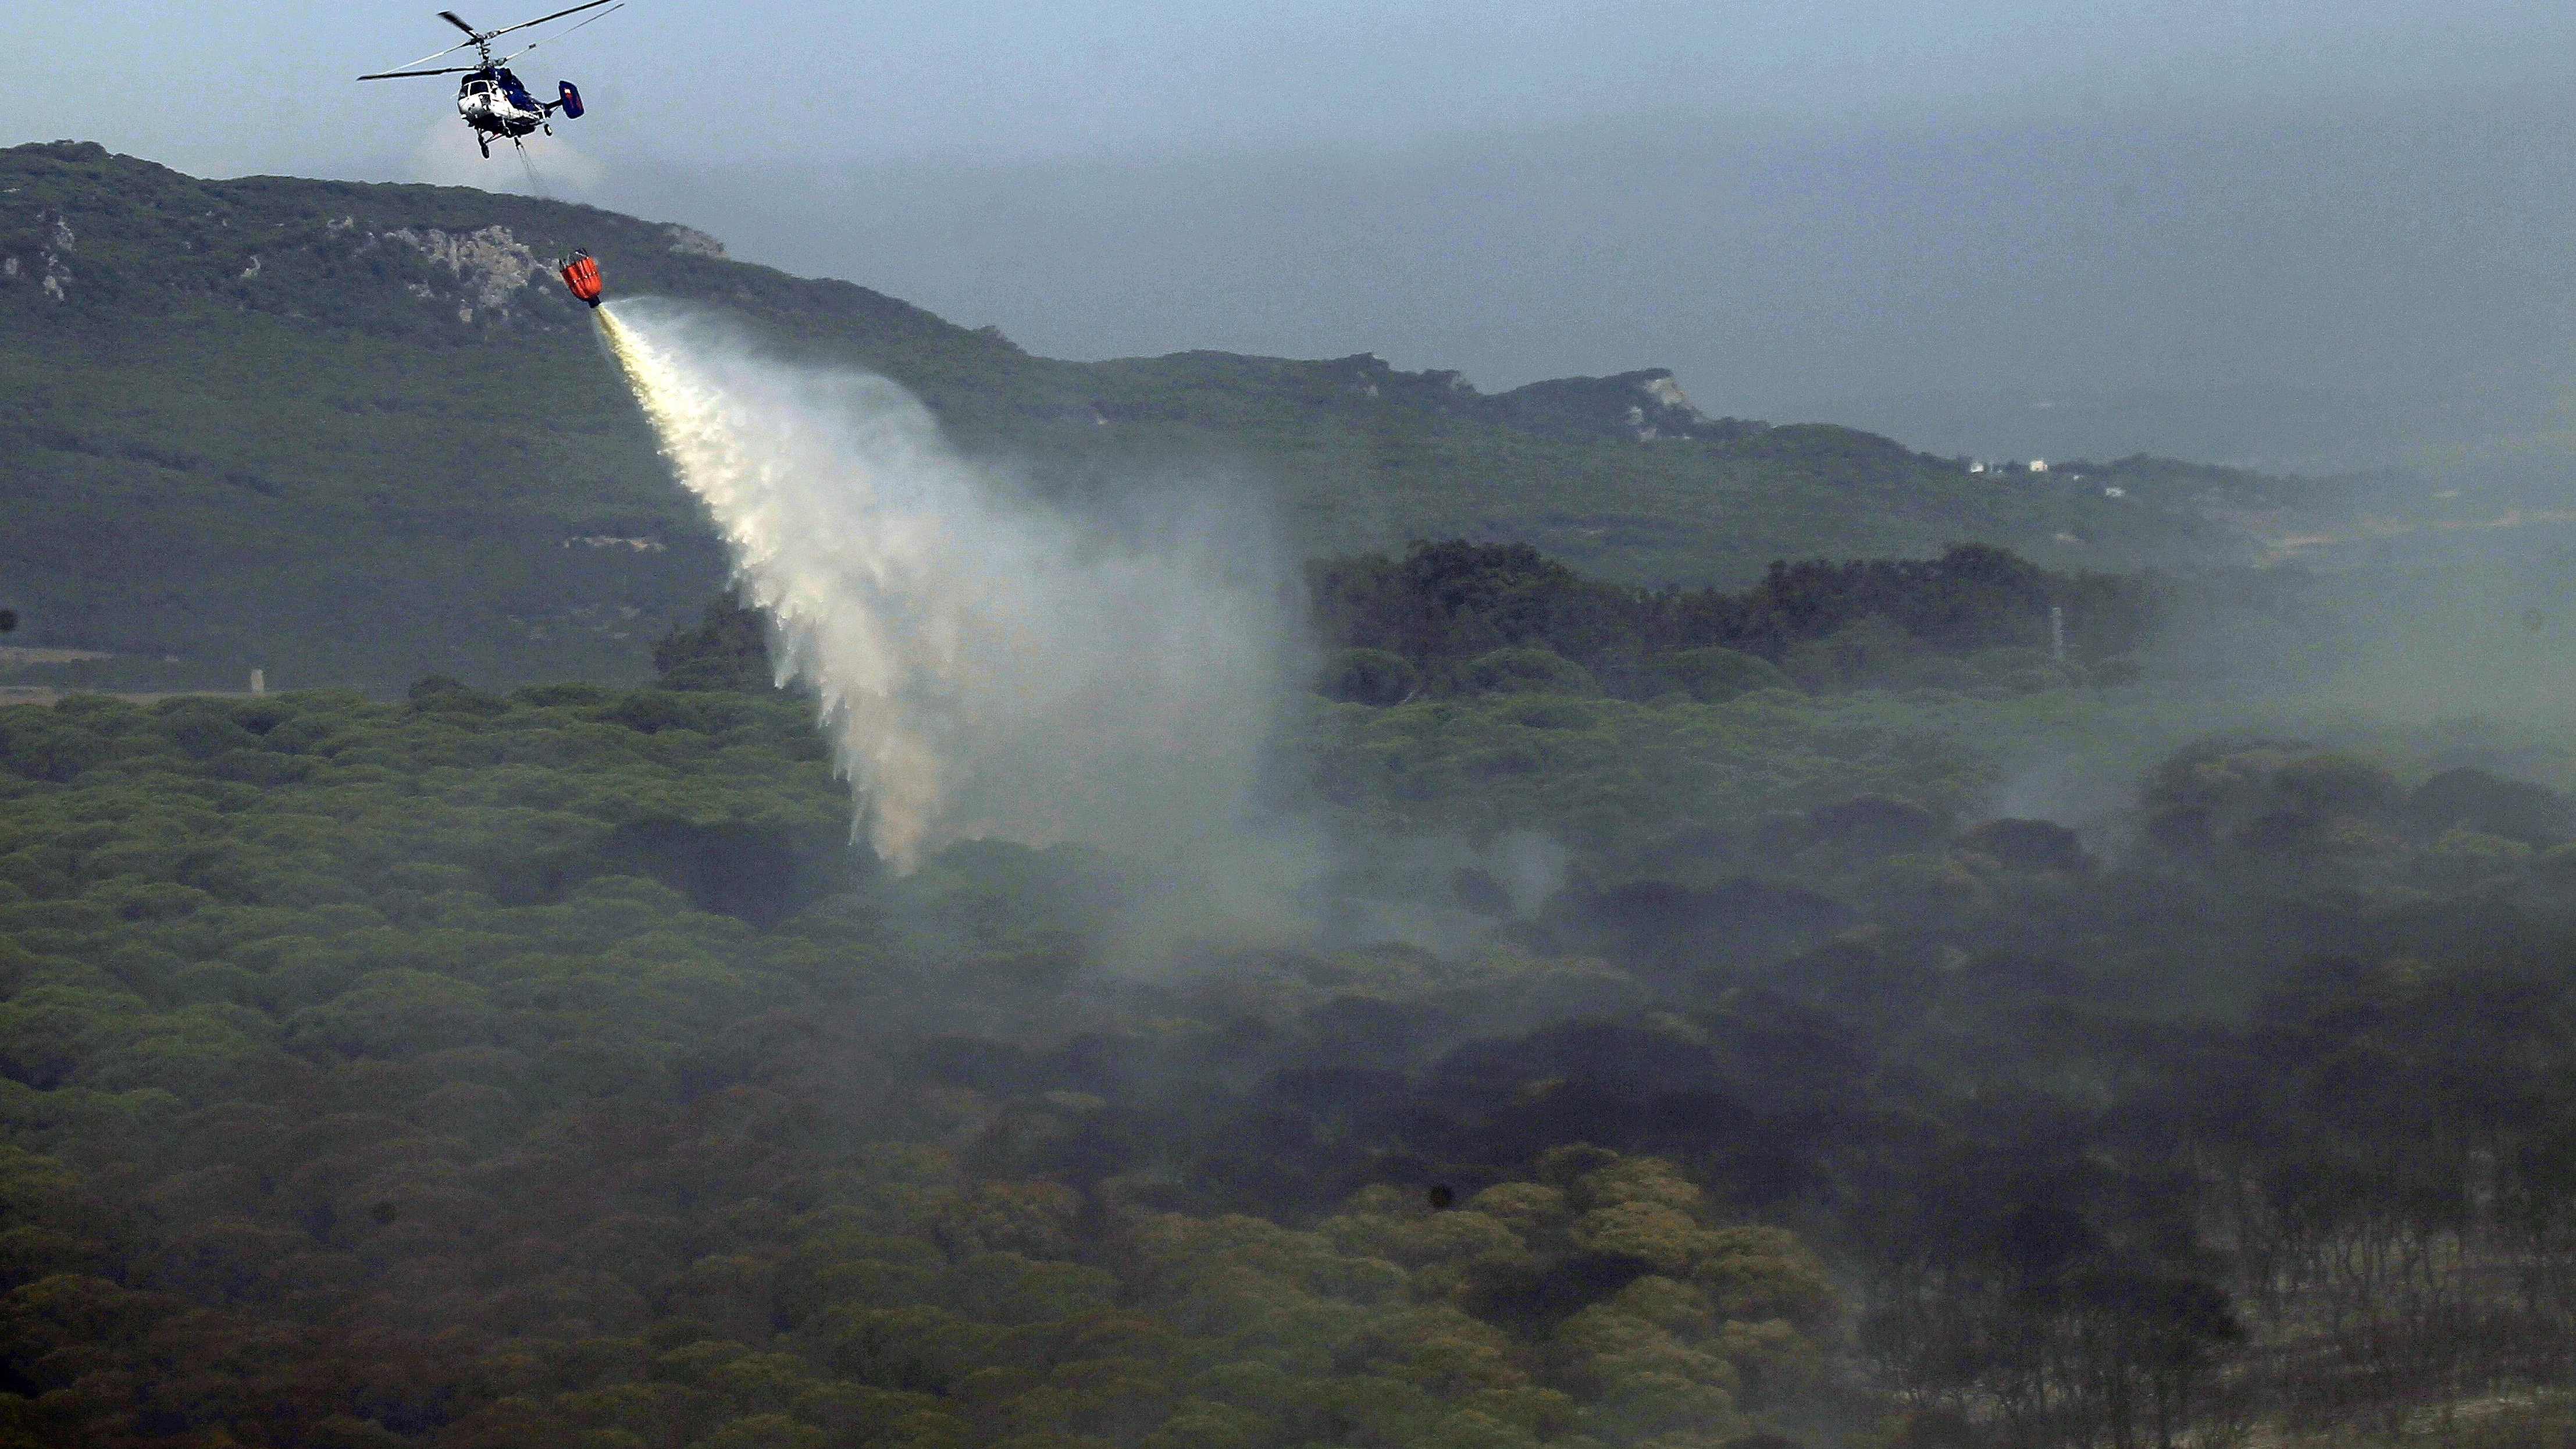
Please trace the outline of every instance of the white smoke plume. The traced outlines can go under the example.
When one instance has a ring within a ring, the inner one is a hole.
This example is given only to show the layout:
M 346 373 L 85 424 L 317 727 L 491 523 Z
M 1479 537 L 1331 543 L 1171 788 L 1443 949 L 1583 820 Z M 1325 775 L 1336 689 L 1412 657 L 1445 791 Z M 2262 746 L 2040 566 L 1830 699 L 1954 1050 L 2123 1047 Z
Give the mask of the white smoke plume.
M 781 680 L 798 673 L 812 683 L 874 849 L 899 872 L 956 838 L 997 837 L 1039 846 L 1069 839 L 1170 859 L 1227 830 L 1255 782 L 1296 628 L 1275 551 L 1248 545 L 1241 521 L 1166 519 L 1157 538 L 1139 541 L 1024 498 L 953 451 L 930 412 L 896 383 L 863 372 L 803 366 L 773 358 L 719 318 L 684 304 L 648 298 L 602 311 L 606 332 L 681 482 L 703 500 L 730 546 L 740 589 L 777 623 Z

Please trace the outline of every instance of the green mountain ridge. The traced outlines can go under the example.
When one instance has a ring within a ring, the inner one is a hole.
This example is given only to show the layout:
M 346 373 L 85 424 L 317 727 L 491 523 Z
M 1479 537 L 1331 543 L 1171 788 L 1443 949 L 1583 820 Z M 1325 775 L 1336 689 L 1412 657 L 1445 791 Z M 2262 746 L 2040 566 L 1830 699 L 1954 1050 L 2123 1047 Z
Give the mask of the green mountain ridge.
M 665 294 L 725 307 L 788 355 L 876 369 L 916 390 L 965 449 L 1068 498 L 1134 478 L 1197 478 L 1266 491 L 1295 546 L 1318 555 L 1441 535 L 1532 543 L 1590 573 L 1634 582 L 1749 583 L 1775 557 L 1931 554 L 1954 542 L 1998 543 L 2057 569 L 2236 560 L 2259 552 L 2246 518 L 2303 502 L 2258 476 L 2157 463 L 2118 499 L 2070 474 L 1980 473 L 1853 429 L 1708 418 L 1661 369 L 1542 383 L 1487 396 L 1452 372 L 1402 372 L 1372 356 L 1308 362 L 1204 352 L 1090 363 L 1050 360 L 863 287 L 733 261 L 705 234 L 575 204 L 463 189 L 260 177 L 206 182 L 84 142 L 0 150 L 0 598 L 27 621 L 13 645 L 112 653 L 108 663 L 14 665 L 18 679 L 216 684 L 263 666 L 273 683 L 387 687 L 435 670 L 497 685 L 553 678 L 642 679 L 651 640 L 696 610 L 724 575 L 723 553 L 693 501 L 676 487 L 550 260 L 578 244 L 601 257 L 613 295 Z

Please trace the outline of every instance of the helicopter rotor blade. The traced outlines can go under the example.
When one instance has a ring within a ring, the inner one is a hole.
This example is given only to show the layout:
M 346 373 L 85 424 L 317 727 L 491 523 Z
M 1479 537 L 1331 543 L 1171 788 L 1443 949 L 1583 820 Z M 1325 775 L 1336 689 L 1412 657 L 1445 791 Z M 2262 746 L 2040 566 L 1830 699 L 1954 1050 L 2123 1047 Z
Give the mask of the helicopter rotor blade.
M 468 35 L 467 41 L 420 58 L 395 71 L 376 73 L 359 77 L 366 80 L 459 73 L 476 67 L 423 70 L 412 68 L 472 46 L 482 46 L 498 36 L 522 30 L 573 14 L 603 6 L 608 8 L 561 33 L 568 34 L 623 7 L 624 0 L 586 0 L 583 4 L 491 32 L 479 32 L 453 11 L 438 11 L 439 16 Z M 533 41 L 496 64 L 525 53 L 541 42 Z
M 503 64 L 536 48 L 540 45 L 551 41 L 560 40 L 586 26 L 613 13 L 617 9 L 624 8 L 624 0 L 618 0 L 618 3 L 611 4 L 609 9 L 603 11 L 558 34 L 533 41 L 501 59 L 495 64 Z M 600 0 L 594 0 L 595 4 Z M 590 8 L 586 6 L 578 8 Z
M 400 69 L 400 73 L 410 73 L 410 69 L 466 48 L 474 42 L 467 42 L 438 51 L 406 63 Z
M 588 0 L 584 3 L 532 20 L 503 28 L 481 35 L 486 39 L 524 29 L 602 5 L 610 4 L 613 0 Z

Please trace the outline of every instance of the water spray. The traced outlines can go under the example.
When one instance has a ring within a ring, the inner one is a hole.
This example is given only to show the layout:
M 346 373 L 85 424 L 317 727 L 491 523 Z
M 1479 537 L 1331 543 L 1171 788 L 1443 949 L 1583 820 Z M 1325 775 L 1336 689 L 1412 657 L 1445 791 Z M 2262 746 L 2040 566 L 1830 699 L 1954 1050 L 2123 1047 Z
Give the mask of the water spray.
M 598 310 L 602 331 L 679 479 L 706 507 L 731 551 L 737 589 L 775 621 L 779 683 L 801 675 L 819 695 L 823 723 L 858 802 L 857 823 L 890 866 L 905 871 L 947 840 L 987 836 L 1040 845 L 1072 839 L 1171 858 L 1229 827 L 1254 783 L 1285 673 L 1281 647 L 1296 633 L 1277 559 L 1244 544 L 1243 521 L 1161 510 L 1162 537 L 1141 540 L 1025 498 L 953 450 L 929 411 L 896 383 L 864 372 L 793 365 L 767 356 L 715 313 L 648 298 Z M 565 269 L 577 295 L 598 276 L 582 257 Z

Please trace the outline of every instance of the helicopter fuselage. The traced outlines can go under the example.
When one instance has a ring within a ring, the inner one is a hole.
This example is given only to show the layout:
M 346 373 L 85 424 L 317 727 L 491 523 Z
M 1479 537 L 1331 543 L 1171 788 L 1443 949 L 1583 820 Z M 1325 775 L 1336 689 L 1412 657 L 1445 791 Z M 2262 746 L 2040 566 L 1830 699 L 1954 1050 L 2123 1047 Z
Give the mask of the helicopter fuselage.
M 462 118 L 477 132 L 495 138 L 522 138 L 544 127 L 552 108 L 533 99 L 509 69 L 495 68 L 470 72 L 461 83 L 456 105 Z
M 494 140 L 516 143 L 541 130 L 551 134 L 551 118 L 558 112 L 572 119 L 585 114 L 579 91 L 570 81 L 558 82 L 558 99 L 542 102 L 531 95 L 506 63 L 543 42 L 532 40 L 506 55 L 495 56 L 492 42 L 501 36 L 520 32 L 579 12 L 597 10 L 597 14 L 570 29 L 577 30 L 623 7 L 623 0 L 584 0 L 580 3 L 534 20 L 489 31 L 478 30 L 452 11 L 439 12 L 440 18 L 464 32 L 468 40 L 397 70 L 361 75 L 363 81 L 462 74 L 456 102 L 459 115 L 474 132 L 479 147 L 487 159 Z M 476 54 L 475 64 L 427 69 L 417 68 L 470 47 Z

